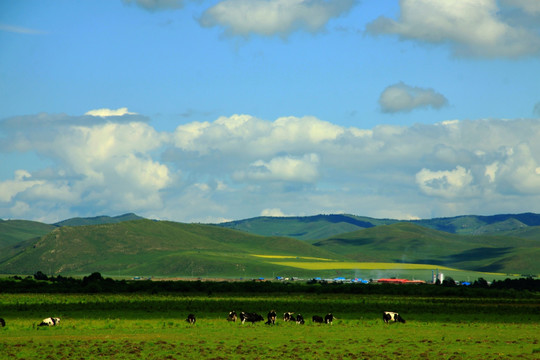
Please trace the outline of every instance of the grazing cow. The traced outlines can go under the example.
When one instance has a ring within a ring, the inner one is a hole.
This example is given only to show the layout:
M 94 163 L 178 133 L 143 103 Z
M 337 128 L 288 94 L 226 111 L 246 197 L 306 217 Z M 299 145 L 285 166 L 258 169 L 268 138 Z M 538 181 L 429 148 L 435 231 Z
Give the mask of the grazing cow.
M 227 318 L 227 321 L 231 321 L 235 322 L 237 318 L 237 314 L 236 311 L 233 311 L 229 312 L 229 314 Z
M 300 314 L 298 314 L 296 318 L 296 323 L 299 324 L 303 325 L 305 322 L 303 316 Z
M 194 314 L 189 314 L 186 320 L 189 324 L 195 324 L 196 320 L 196 318 Z
M 271 325 L 275 324 L 277 314 L 276 314 L 275 310 L 271 310 L 267 315 L 267 319 L 268 319 L 266 323 L 265 324 Z
M 37 326 L 56 326 L 60 322 L 60 318 L 52 317 L 48 317 L 50 318 L 43 319 L 41 323 Z
M 291 312 L 285 312 L 283 316 L 283 320 L 286 322 L 290 321 L 294 321 L 296 320 L 294 316 L 292 315 L 295 313 Z
M 264 321 L 264 318 L 260 315 L 255 313 L 251 313 L 241 312 L 240 315 L 240 319 L 242 324 L 243 324 L 247 321 L 252 323 L 252 324 L 259 321 Z
M 390 322 L 399 322 L 404 323 L 406 322 L 398 313 L 394 312 L 383 312 L 383 321 L 388 324 Z
M 5 327 L 5 320 L 2 318 L 0 318 L 0 325 L 1 327 Z
M 333 320 L 336 319 L 333 315 L 332 313 L 328 313 L 325 317 L 324 320 L 326 324 L 328 324 L 332 325 Z
M 312 318 L 312 322 L 321 323 L 323 323 L 323 318 L 319 316 L 315 315 Z

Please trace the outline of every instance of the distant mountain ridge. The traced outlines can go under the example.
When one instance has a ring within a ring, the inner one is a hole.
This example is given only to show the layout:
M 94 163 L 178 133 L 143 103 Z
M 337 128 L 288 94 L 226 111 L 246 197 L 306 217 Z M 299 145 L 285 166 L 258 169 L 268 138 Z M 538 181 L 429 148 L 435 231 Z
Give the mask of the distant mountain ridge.
M 309 241 L 321 239 L 342 233 L 384 225 L 388 225 L 396 223 L 413 223 L 428 228 L 455 234 L 477 235 L 481 234 L 490 235 L 508 235 L 540 239 L 540 233 L 536 230 L 531 231 L 527 234 L 524 230 L 540 226 L 540 215 L 532 213 L 524 213 L 520 214 L 504 214 L 488 216 L 466 215 L 453 217 L 413 220 L 379 219 L 345 214 L 337 215 L 320 215 L 301 217 L 259 217 L 222 223 L 216 225 L 261 235 L 287 236 Z
M 127 213 L 125 214 L 113 217 L 103 215 L 94 217 L 77 217 L 68 219 L 58 222 L 52 225 L 61 227 L 62 226 L 77 226 L 92 225 L 107 224 L 124 222 L 125 221 L 140 220 L 145 219 L 133 213 Z

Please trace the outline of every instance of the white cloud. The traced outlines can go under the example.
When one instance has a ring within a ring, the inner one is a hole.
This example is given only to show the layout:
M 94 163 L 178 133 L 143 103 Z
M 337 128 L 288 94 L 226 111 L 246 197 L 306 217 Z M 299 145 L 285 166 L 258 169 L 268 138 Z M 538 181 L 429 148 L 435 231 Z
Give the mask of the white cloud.
M 355 6 L 356 0 L 232 0 L 224 0 L 205 11 L 199 20 L 200 24 L 205 27 L 212 27 L 217 26 L 225 28 L 227 34 L 235 36 L 248 36 L 252 34 L 267 36 L 278 35 L 284 37 L 297 30 L 304 30 L 310 32 L 316 32 L 322 30 L 331 19 L 341 16 Z
M 447 198 L 451 198 L 468 194 L 471 190 L 467 187 L 474 181 L 470 171 L 458 165 L 455 170 L 445 171 L 433 171 L 424 168 L 416 174 L 416 180 L 421 190 L 428 195 L 440 196 Z
M 2 217 L 18 217 L 56 221 L 72 216 L 113 215 L 132 211 L 144 216 L 182 221 L 216 221 L 245 218 L 263 214 L 307 215 L 317 213 L 347 213 L 380 217 L 420 218 L 475 213 L 540 211 L 540 119 L 496 120 L 450 120 L 435 124 L 416 124 L 412 126 L 381 125 L 371 129 L 347 128 L 312 117 L 283 117 L 270 121 L 247 115 L 221 117 L 212 122 L 194 122 L 182 125 L 172 132 L 158 132 L 145 121 L 126 121 L 115 117 L 93 123 L 87 118 L 40 114 L 0 121 L 0 151 L 3 157 L 31 153 L 46 161 L 39 166 L 21 162 L 8 178 L 0 179 L 0 213 Z
M 99 109 L 91 110 L 85 113 L 85 115 L 104 117 L 116 116 L 131 115 L 135 115 L 136 113 L 131 112 L 130 113 L 126 107 L 122 107 L 115 110 L 113 109 L 103 108 Z
M 34 186 L 38 185 L 43 184 L 43 181 L 37 180 L 31 180 L 31 175 L 28 171 L 24 170 L 16 170 L 14 176 L 14 180 L 7 180 L 3 182 L 0 182 L 0 202 L 8 202 L 12 200 L 16 195 Z
M 395 34 L 405 39 L 437 44 L 447 43 L 451 45 L 454 55 L 463 56 L 490 57 L 516 57 L 540 53 L 540 35 L 535 27 L 527 27 L 507 22 L 499 15 L 500 9 L 495 0 L 471 0 L 449 1 L 419 0 L 400 0 L 401 12 L 397 20 L 381 17 L 369 24 L 366 29 L 368 33 L 375 35 L 384 34 Z M 526 7 L 527 11 L 536 11 L 536 6 Z M 522 6 L 525 2 L 519 2 Z
M 307 154 L 300 158 L 288 156 L 273 158 L 267 162 L 260 160 L 253 162 L 247 171 L 238 171 L 234 176 L 241 180 L 274 181 L 313 182 L 319 177 L 317 166 L 319 162 L 319 157 L 315 154 Z
M 272 208 L 268 209 L 263 209 L 260 214 L 260 216 L 275 217 L 285 217 L 286 215 L 278 208 Z
M 388 86 L 381 94 L 379 99 L 379 103 L 383 112 L 391 113 L 400 112 L 407 112 L 419 108 L 431 107 L 437 109 L 447 105 L 449 101 L 441 94 L 432 89 L 427 88 L 413 87 L 401 82 L 396 84 Z

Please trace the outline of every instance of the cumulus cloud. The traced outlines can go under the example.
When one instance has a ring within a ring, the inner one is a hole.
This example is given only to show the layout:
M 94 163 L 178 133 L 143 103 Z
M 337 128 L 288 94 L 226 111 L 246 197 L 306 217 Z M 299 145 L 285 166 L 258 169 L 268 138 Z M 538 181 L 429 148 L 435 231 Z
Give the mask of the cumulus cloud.
M 149 11 L 171 10 L 175 9 L 179 9 L 184 7 L 184 0 L 122 0 L 124 4 L 129 5 L 133 4 L 142 8 Z
M 278 208 L 272 208 L 270 209 L 266 209 L 262 210 L 260 215 L 262 216 L 275 217 L 283 217 L 287 216 Z
M 388 86 L 381 94 L 379 98 L 379 103 L 383 112 L 391 113 L 400 112 L 407 112 L 419 108 L 431 107 L 435 109 L 438 109 L 448 104 L 448 100 L 441 94 L 432 89 L 427 88 L 413 87 L 401 82 L 396 84 Z
M 122 107 L 115 110 L 113 109 L 103 108 L 99 109 L 91 110 L 85 113 L 85 115 L 104 117 L 116 116 L 131 115 L 135 115 L 136 113 L 131 112 L 130 113 L 126 107 Z
M 43 181 L 37 180 L 32 180 L 31 175 L 28 171 L 24 170 L 17 170 L 14 175 L 14 179 L 0 182 L 0 202 L 8 202 L 12 200 L 15 195 L 37 185 L 43 184 Z
M 454 54 L 458 56 L 487 57 L 515 57 L 538 54 L 540 50 L 540 35 L 538 31 L 538 26 L 521 24 L 506 20 L 503 16 L 496 0 L 471 0 L 449 1 L 417 0 L 400 0 L 401 13 L 397 20 L 385 17 L 380 17 L 367 25 L 366 29 L 371 35 L 392 34 L 398 35 L 402 39 L 413 40 L 436 44 L 450 43 Z M 529 12 L 537 12 L 537 5 L 530 5 L 524 1 L 506 1 Z
M 252 34 L 267 36 L 278 35 L 285 38 L 291 33 L 298 30 L 302 30 L 314 33 L 322 30 L 330 20 L 346 13 L 355 5 L 356 0 L 224 0 L 205 11 L 199 20 L 200 26 L 207 27 L 218 26 L 224 28 L 226 34 L 233 36 L 248 36 Z
M 421 190 L 425 193 L 429 195 L 441 196 L 449 198 L 455 197 L 460 195 L 464 195 L 468 192 L 465 192 L 473 181 L 473 178 L 470 172 L 461 166 L 457 166 L 455 170 L 436 171 L 432 171 L 428 169 L 423 169 L 416 174 L 416 180 Z
M 240 171 L 235 174 L 235 177 L 241 180 L 247 179 L 261 181 L 269 180 L 276 181 L 307 182 L 312 182 L 316 180 L 318 176 L 317 166 L 319 162 L 317 154 L 306 154 L 301 158 L 286 156 L 273 158 L 268 162 L 261 160 L 256 161 L 252 163 L 247 171 Z
M 38 114 L 15 118 L 23 122 L 16 128 L 14 118 L 0 122 L 0 154 L 4 157 L 32 153 L 45 161 L 38 164 L 22 162 L 0 181 L 0 216 L 56 221 L 72 216 L 112 215 L 132 211 L 146 217 L 188 221 L 214 222 L 251 217 L 260 214 L 275 215 L 284 214 L 301 215 L 342 212 L 379 217 L 421 218 L 472 213 L 490 213 L 540 210 L 540 119 L 499 120 L 450 120 L 435 124 L 416 124 L 412 126 L 381 125 L 370 129 L 339 126 L 314 117 L 285 117 L 267 120 L 244 114 L 218 118 L 212 122 L 193 122 L 180 125 L 172 132 L 159 132 L 136 116 L 130 121 L 119 121 L 122 117 L 109 117 L 103 122 L 100 117 L 82 116 Z

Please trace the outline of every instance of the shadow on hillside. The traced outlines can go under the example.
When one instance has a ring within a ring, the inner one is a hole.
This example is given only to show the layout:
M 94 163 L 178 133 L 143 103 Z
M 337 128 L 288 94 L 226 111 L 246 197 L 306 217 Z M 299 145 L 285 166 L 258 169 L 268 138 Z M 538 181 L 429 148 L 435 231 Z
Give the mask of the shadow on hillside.
M 427 264 L 441 264 L 447 266 L 454 266 L 466 262 L 481 261 L 495 259 L 508 254 L 514 249 L 511 247 L 501 247 L 497 248 L 483 247 L 471 249 L 459 253 L 450 255 L 436 259 L 420 259 L 415 261 L 416 263 Z M 504 261 L 498 259 L 498 261 L 479 267 L 472 268 L 474 270 L 479 271 L 496 272 L 504 269 Z

